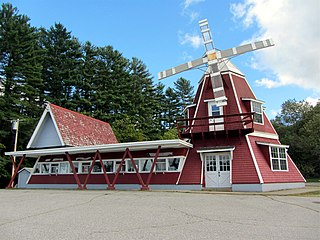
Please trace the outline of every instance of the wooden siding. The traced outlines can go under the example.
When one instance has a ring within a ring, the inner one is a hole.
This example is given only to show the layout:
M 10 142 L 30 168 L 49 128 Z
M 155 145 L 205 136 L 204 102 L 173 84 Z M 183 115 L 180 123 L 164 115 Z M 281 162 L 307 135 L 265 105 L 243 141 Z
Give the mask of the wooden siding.
M 71 174 L 59 174 L 55 175 L 53 174 L 51 175 L 33 175 L 30 179 L 28 184 L 76 184 L 75 177 Z M 153 173 L 150 184 L 176 184 L 179 174 L 179 172 L 167 172 L 163 173 L 158 171 L 157 173 Z M 123 173 L 125 174 L 120 173 L 117 180 L 116 184 L 140 184 L 137 175 L 134 173 Z M 91 174 L 89 179 L 88 184 L 106 184 L 103 174 Z M 82 184 L 84 183 L 87 174 L 77 174 Z M 141 176 L 144 182 L 146 182 L 148 177 L 148 173 L 140 173 Z M 116 175 L 113 173 L 108 175 L 110 181 L 111 183 Z
M 288 154 L 287 160 L 288 162 L 288 171 L 272 171 L 270 164 L 270 158 L 268 150 L 268 145 L 267 147 L 256 144 L 256 141 L 276 144 L 280 144 L 279 140 L 258 137 L 250 136 L 249 135 L 249 139 L 257 161 L 264 183 L 276 183 L 299 182 L 305 182 L 299 171 L 294 165 L 292 160 Z

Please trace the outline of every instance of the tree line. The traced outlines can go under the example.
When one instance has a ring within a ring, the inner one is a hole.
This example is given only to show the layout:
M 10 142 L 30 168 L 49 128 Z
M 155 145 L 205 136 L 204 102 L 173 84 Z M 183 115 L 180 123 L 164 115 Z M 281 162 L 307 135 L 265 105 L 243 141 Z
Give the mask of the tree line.
M 307 178 L 320 178 L 320 102 L 315 107 L 304 101 L 297 101 L 294 99 L 285 101 L 282 105 L 281 112 L 271 121 L 279 136 L 281 143 L 289 145 L 288 153 L 291 157 L 306 179 Z
M 192 102 L 194 94 L 190 81 L 183 78 L 177 79 L 174 83 L 174 87 L 167 87 L 161 83 L 155 84 L 147 66 L 138 57 L 125 58 L 122 53 L 111 46 L 96 46 L 89 41 L 81 42 L 60 23 L 55 23 L 48 29 L 31 26 L 29 17 L 19 13 L 18 9 L 9 3 L 1 5 L 0 14 L 0 148 L 0 178 L 6 178 L 10 175 L 11 163 L 4 156 L 4 151 L 11 151 L 13 147 L 13 134 L 11 130 L 11 120 L 20 119 L 18 150 L 24 149 L 40 117 L 46 102 L 52 103 L 110 123 L 117 137 L 119 142 L 137 141 L 176 138 L 175 119 L 182 117 L 184 107 Z

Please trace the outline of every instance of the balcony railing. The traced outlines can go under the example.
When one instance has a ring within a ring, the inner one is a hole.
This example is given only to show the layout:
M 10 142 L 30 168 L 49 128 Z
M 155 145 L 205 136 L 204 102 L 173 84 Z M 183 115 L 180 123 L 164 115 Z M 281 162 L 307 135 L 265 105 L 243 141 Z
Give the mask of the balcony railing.
M 253 130 L 254 112 L 248 112 L 250 113 L 233 114 L 214 116 L 201 117 L 195 118 L 191 118 L 179 119 L 175 122 L 178 130 L 179 135 L 195 133 L 211 132 L 220 131 L 242 130 L 243 129 Z

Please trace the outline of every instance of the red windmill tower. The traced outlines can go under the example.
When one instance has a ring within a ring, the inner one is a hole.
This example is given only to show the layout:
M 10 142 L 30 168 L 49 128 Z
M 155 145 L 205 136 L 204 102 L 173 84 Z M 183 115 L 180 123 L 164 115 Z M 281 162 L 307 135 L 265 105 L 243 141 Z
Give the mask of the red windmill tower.
M 203 57 L 169 69 L 158 74 L 159 80 L 199 66 L 207 65 L 207 70 L 200 80 L 193 104 L 187 107 L 187 118 L 176 120 L 180 138 L 190 140 L 194 147 L 190 151 L 182 171 L 178 184 L 200 184 L 205 188 L 231 187 L 233 191 L 266 191 L 290 188 L 305 187 L 305 180 L 287 152 L 289 146 L 281 144 L 275 130 L 263 110 L 263 101 L 257 99 L 249 85 L 243 73 L 230 62 L 229 58 L 248 52 L 272 46 L 274 45 L 271 39 L 256 42 L 220 51 L 214 48 L 208 23 L 206 19 L 199 22 L 206 52 Z

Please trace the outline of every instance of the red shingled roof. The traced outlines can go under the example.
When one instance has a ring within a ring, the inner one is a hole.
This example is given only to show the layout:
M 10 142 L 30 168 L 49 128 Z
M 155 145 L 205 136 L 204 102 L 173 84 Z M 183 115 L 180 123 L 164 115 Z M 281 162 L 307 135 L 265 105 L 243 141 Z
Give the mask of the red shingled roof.
M 58 106 L 50 103 L 49 106 L 50 108 L 60 133 L 63 141 L 66 146 L 85 146 L 92 145 L 109 144 L 118 143 L 116 138 L 109 123 L 98 120 L 84 115 L 64 108 Z

